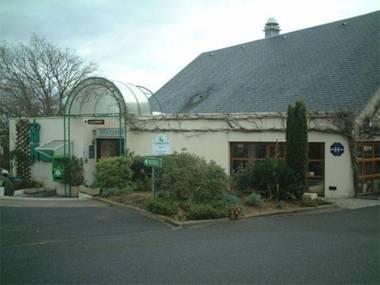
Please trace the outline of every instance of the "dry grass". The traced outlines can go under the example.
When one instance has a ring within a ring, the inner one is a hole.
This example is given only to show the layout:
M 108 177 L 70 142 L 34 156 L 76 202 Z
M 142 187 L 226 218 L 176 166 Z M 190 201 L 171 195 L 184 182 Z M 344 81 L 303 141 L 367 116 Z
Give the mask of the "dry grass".
M 290 209 L 294 210 L 316 206 L 330 204 L 322 200 L 318 199 L 312 204 L 308 204 L 301 201 L 285 201 L 283 205 L 285 206 L 281 209 L 276 207 L 276 205 L 277 205 L 275 201 L 264 201 L 261 207 L 257 207 L 249 206 L 246 205 L 242 206 L 243 214 L 246 215 L 251 215 L 268 214 Z
M 111 196 L 107 198 L 113 201 L 128 205 L 130 205 L 144 209 L 146 209 L 148 202 L 151 197 L 151 192 L 145 192 L 137 191 L 135 192 L 131 192 L 123 194 L 119 196 Z

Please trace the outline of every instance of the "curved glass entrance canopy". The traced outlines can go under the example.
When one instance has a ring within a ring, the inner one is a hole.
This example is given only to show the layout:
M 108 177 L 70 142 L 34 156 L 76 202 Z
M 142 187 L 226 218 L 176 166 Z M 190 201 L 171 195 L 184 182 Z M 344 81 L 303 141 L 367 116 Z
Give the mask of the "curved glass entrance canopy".
M 64 139 L 62 143 L 64 150 L 64 157 L 71 157 L 74 143 L 71 139 L 71 117 L 76 117 L 80 116 L 87 117 L 117 117 L 112 120 L 118 120 L 118 127 L 111 130 L 118 130 L 117 134 L 118 144 L 118 154 L 122 155 L 127 148 L 127 130 L 126 125 L 127 115 L 151 115 L 151 110 L 148 98 L 151 93 L 148 89 L 128 83 L 128 84 L 116 81 L 112 81 L 101 77 L 90 77 L 78 83 L 70 93 L 65 104 L 64 121 Z M 70 185 L 65 184 L 65 196 L 68 185 L 70 191 Z
M 128 83 L 113 81 L 99 77 L 91 77 L 80 82 L 72 91 L 67 101 L 65 111 L 65 115 L 76 116 L 118 116 L 122 114 L 147 115 L 151 114 L 151 110 L 147 94 L 146 93 L 145 88 Z

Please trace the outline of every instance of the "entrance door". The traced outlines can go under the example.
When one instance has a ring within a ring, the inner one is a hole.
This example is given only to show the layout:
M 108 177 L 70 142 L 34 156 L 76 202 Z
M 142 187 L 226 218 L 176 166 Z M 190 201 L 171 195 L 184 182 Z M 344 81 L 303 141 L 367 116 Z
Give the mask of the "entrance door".
M 101 158 L 116 156 L 119 156 L 119 148 L 120 146 L 119 139 L 97 139 L 97 161 Z M 122 146 L 123 144 L 123 139 L 122 141 Z M 122 152 L 123 154 L 123 150 L 122 148 Z

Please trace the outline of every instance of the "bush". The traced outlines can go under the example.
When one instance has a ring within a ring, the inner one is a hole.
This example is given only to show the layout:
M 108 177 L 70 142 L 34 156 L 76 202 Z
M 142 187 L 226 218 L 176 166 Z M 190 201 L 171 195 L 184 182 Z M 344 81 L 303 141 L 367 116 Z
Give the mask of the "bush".
M 256 193 L 251 193 L 246 199 L 246 204 L 249 206 L 259 207 L 261 206 L 263 202 L 260 194 Z
M 84 180 L 83 160 L 78 158 L 74 156 L 70 158 L 66 159 L 64 165 L 63 178 L 63 182 L 72 186 L 78 186 L 82 184 Z
M 234 188 L 239 192 L 242 193 L 248 193 L 252 192 L 256 182 L 255 177 L 255 164 L 252 162 L 248 162 L 245 167 L 238 169 L 238 170 L 234 176 L 233 179 Z
M 95 177 L 97 186 L 105 189 L 110 188 L 134 188 L 134 184 L 132 180 L 133 172 L 130 168 L 132 164 L 132 160 L 130 156 L 124 156 L 122 157 L 113 157 L 109 158 L 101 159 L 96 165 Z
M 6 196 L 12 196 L 14 195 L 15 187 L 14 183 L 12 181 L 9 177 L 3 177 L 2 180 L 3 178 L 4 194 Z
M 269 199 L 275 198 L 276 199 L 294 199 L 302 196 L 302 184 L 299 183 L 300 181 L 298 174 L 288 168 L 286 162 L 282 160 L 266 159 L 262 161 L 254 163 L 251 162 L 247 164 L 247 167 L 240 169 L 234 177 L 234 184 L 237 190 L 243 193 L 249 193 L 254 191 Z M 277 189 L 277 184 L 279 185 L 279 189 Z
M 189 219 L 193 220 L 206 219 L 213 219 L 226 217 L 226 209 L 221 209 L 215 208 L 210 204 L 193 204 L 189 207 L 188 211 L 188 215 Z
M 173 201 L 168 201 L 163 199 L 157 198 L 150 200 L 147 206 L 147 210 L 151 211 L 152 213 L 169 216 L 173 216 L 177 214 L 178 208 L 178 203 Z
M 228 188 L 228 178 L 223 169 L 212 161 L 208 163 L 202 158 L 193 154 L 183 153 L 177 153 L 163 157 L 163 167 L 157 171 L 157 191 L 159 196 L 166 199 L 181 201 L 189 201 L 193 203 L 206 203 L 217 200 L 222 200 L 224 194 Z
M 240 205 L 240 198 L 232 194 L 226 194 L 224 197 L 225 202 L 229 205 L 231 206 L 232 205 Z
M 130 153 L 130 156 L 132 160 L 131 169 L 133 173 L 132 177 L 132 181 L 136 184 L 136 190 L 145 191 L 150 191 L 151 189 L 151 180 L 148 175 L 151 171 L 150 167 L 145 167 L 144 164 L 144 159 L 142 156 L 134 155 L 134 153 Z

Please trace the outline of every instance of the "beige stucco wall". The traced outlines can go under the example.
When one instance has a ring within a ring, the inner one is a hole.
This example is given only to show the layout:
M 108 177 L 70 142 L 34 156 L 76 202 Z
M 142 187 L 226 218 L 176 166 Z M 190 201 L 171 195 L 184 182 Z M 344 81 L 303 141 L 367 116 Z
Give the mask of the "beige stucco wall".
M 213 160 L 225 169 L 226 173 L 230 173 L 230 163 L 229 142 L 271 142 L 276 141 L 285 142 L 284 126 L 285 122 L 283 116 L 273 115 L 262 115 L 264 116 L 230 115 L 227 119 L 218 115 L 209 115 L 204 117 L 190 116 L 175 116 L 141 117 L 130 118 L 130 128 L 127 133 L 127 142 L 129 150 L 141 155 L 151 155 L 153 138 L 159 133 L 165 134 L 170 139 L 172 152 L 185 151 L 198 154 L 208 160 Z M 325 197 L 348 197 L 354 195 L 351 165 L 348 145 L 345 138 L 336 134 L 312 131 L 308 133 L 310 142 L 325 142 Z M 86 184 L 93 183 L 96 159 L 88 159 L 88 147 L 95 138 L 94 133 L 95 128 L 113 128 L 118 127 L 118 121 L 110 118 L 105 118 L 106 124 L 101 126 L 88 125 L 83 121 L 87 118 L 73 118 L 71 122 L 71 139 L 73 143 L 73 154 L 84 159 L 84 165 Z M 40 139 L 41 144 L 54 140 L 63 139 L 63 117 L 53 118 L 35 118 L 41 126 Z M 45 162 L 35 162 L 32 167 L 32 176 L 34 180 L 43 182 L 50 187 L 56 188 L 59 194 L 63 194 L 63 189 L 61 184 L 52 181 L 51 168 L 51 163 Z M 344 154 L 339 157 L 332 156 L 329 150 L 330 145 L 335 142 L 341 142 L 345 148 Z M 10 124 L 11 150 L 15 145 L 15 120 L 11 120 Z M 328 126 L 327 122 L 322 118 L 311 121 L 310 128 Z M 337 191 L 330 191 L 328 186 L 335 186 Z
M 150 155 L 152 152 L 152 142 L 157 133 L 152 131 L 148 132 L 147 130 L 153 130 L 157 129 L 168 130 L 159 132 L 166 135 L 169 139 L 171 143 L 172 151 L 180 152 L 185 149 L 188 152 L 195 153 L 209 160 L 213 160 L 225 169 L 226 173 L 230 173 L 230 155 L 229 142 L 273 142 L 277 140 L 279 142 L 285 142 L 285 133 L 277 131 L 277 128 L 283 128 L 284 124 L 284 120 L 280 118 L 275 119 L 271 118 L 250 121 L 245 119 L 237 123 L 245 128 L 262 129 L 273 129 L 272 131 L 256 132 L 223 131 L 217 132 L 177 132 L 174 130 L 189 130 L 193 129 L 204 130 L 221 129 L 226 128 L 226 122 L 222 120 L 214 120 L 210 122 L 209 120 L 191 120 L 187 121 L 167 120 L 149 120 L 145 121 L 144 118 L 138 123 L 140 127 L 144 127 L 145 131 L 133 133 L 129 132 L 129 137 L 128 144 L 129 148 L 138 154 L 143 155 Z M 354 195 L 351 165 L 348 143 L 344 137 L 336 134 L 311 131 L 309 134 L 309 142 L 321 142 L 325 143 L 325 197 L 329 198 L 350 197 Z M 341 142 L 346 150 L 343 155 L 339 157 L 333 156 L 330 152 L 330 145 L 336 142 Z M 319 126 L 328 126 L 327 122 L 321 119 L 313 123 Z M 336 190 L 329 190 L 330 186 L 336 187 Z
M 105 124 L 100 126 L 86 124 L 85 122 L 88 118 L 81 117 L 71 118 L 71 140 L 73 143 L 72 155 L 83 158 L 84 162 L 84 166 L 85 180 L 86 184 L 91 185 L 94 181 L 94 176 L 96 159 L 89 159 L 88 147 L 93 143 L 91 142 L 95 139 L 94 132 L 95 128 L 114 128 L 118 127 L 118 120 L 112 119 L 105 119 Z M 40 145 L 47 143 L 54 140 L 63 140 L 64 137 L 63 126 L 64 128 L 63 117 L 52 117 L 44 118 L 29 118 L 30 123 L 34 120 L 41 125 L 40 134 Z M 51 162 L 36 161 L 33 164 L 31 169 L 32 179 L 36 181 L 41 182 L 45 185 L 51 188 L 56 189 L 58 194 L 63 195 L 64 193 L 64 189 L 63 184 L 52 180 L 52 166 Z M 10 119 L 10 148 L 12 151 L 15 147 L 16 141 L 16 129 L 15 127 L 17 119 Z

